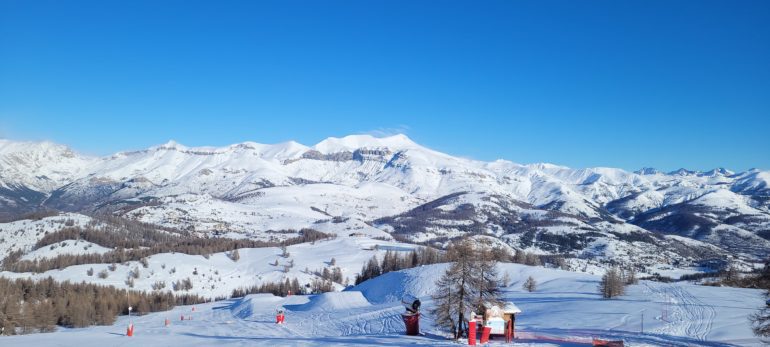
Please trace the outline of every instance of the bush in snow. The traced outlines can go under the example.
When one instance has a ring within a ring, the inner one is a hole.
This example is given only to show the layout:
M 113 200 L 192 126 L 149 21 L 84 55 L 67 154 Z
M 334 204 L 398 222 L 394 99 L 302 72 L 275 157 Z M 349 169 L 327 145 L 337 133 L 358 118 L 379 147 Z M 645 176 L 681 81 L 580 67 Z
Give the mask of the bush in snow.
M 240 255 L 238 249 L 235 249 L 228 254 L 229 258 L 235 262 L 236 262 L 240 259 Z
M 532 276 L 529 276 L 528 278 L 523 285 L 522 288 L 528 291 L 529 292 L 534 292 L 536 289 L 537 284 L 535 280 Z
M 141 273 L 138 267 L 135 267 L 133 270 L 129 271 L 129 276 L 135 279 L 137 279 L 140 277 Z

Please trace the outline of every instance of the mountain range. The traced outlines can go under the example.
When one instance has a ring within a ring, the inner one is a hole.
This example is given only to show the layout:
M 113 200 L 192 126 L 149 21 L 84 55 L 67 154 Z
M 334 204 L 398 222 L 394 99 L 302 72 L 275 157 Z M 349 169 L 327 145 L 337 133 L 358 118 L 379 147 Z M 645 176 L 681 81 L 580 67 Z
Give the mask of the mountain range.
M 380 138 L 367 135 L 356 135 L 327 139 L 309 147 L 293 141 L 272 145 L 246 142 L 223 147 L 186 147 L 173 141 L 146 149 L 98 157 L 82 155 L 65 146 L 48 142 L 18 142 L 0 139 L 0 217 L 7 220 L 42 209 L 88 214 L 109 213 L 144 222 L 189 231 L 199 236 L 224 235 L 262 239 L 277 239 L 290 237 L 304 227 L 348 237 L 356 235 L 441 246 L 451 239 L 464 236 L 484 237 L 509 248 L 547 255 L 563 255 L 600 264 L 628 263 L 639 266 L 704 266 L 715 261 L 755 262 L 770 256 L 770 171 L 733 172 L 722 168 L 701 172 L 682 169 L 666 173 L 647 168 L 634 172 L 605 167 L 575 169 L 551 164 L 519 164 L 504 160 L 486 162 L 457 157 L 426 148 L 401 135 Z

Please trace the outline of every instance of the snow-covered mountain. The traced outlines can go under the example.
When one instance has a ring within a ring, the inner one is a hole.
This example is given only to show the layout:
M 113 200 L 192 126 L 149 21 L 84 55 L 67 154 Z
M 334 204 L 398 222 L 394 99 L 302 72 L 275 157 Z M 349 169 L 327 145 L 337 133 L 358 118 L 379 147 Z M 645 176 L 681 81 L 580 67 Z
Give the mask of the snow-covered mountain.
M 309 228 L 343 235 L 359 233 L 374 237 L 442 244 L 446 240 L 467 234 L 489 235 L 514 248 L 545 254 L 571 254 L 581 258 L 636 261 L 649 256 L 651 262 L 686 262 L 692 265 L 704 260 L 732 256 L 750 260 L 770 256 L 770 172 L 755 170 L 737 173 L 720 168 L 705 172 L 681 170 L 665 174 L 649 167 L 634 173 L 612 168 L 575 169 L 549 164 L 523 165 L 503 160 L 485 162 L 456 157 L 426 148 L 401 135 L 381 138 L 365 135 L 354 135 L 341 138 L 329 138 L 311 147 L 294 142 L 271 145 L 248 142 L 222 147 L 188 147 L 172 142 L 139 151 L 125 152 L 98 158 L 80 155 L 64 146 L 48 143 L 0 141 L 0 217 L 8 218 L 43 208 L 74 212 L 110 212 L 144 222 L 201 233 L 224 232 L 258 239 L 277 236 L 269 231 Z

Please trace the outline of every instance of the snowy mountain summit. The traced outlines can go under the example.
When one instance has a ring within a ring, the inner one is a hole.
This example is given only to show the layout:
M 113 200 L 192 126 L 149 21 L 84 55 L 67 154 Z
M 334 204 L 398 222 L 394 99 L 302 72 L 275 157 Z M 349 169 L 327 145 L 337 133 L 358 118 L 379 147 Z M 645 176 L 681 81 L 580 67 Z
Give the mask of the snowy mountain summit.
M 612 168 L 575 169 L 549 164 L 518 164 L 503 160 L 485 162 L 456 157 L 421 146 L 404 135 L 384 137 L 353 135 L 340 138 L 328 138 L 310 147 L 294 142 L 271 144 L 246 142 L 223 147 L 187 147 L 173 141 L 143 150 L 123 152 L 103 157 L 88 157 L 51 142 L 16 142 L 0 139 L 0 216 L 7 219 L 40 209 L 52 209 L 70 212 L 106 212 L 145 222 L 197 233 L 230 233 L 257 239 L 282 237 L 274 231 L 308 228 L 344 235 L 361 234 L 443 246 L 449 239 L 467 235 L 492 238 L 500 244 L 541 254 L 556 254 L 588 259 L 646 264 L 661 263 L 695 265 L 732 257 L 748 261 L 770 256 L 770 172 L 757 170 L 735 173 L 721 167 L 704 173 L 681 169 L 667 174 L 648 167 L 634 173 Z

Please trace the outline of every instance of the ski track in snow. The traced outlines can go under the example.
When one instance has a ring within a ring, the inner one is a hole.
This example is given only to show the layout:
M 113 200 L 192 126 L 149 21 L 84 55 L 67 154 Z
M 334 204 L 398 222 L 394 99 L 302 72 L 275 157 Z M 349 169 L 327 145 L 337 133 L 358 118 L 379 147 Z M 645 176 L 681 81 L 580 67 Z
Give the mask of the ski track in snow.
M 684 286 L 667 284 L 663 285 L 655 286 L 645 283 L 646 291 L 655 295 L 660 298 L 664 306 L 666 300 L 671 300 L 670 308 L 672 309 L 664 326 L 653 331 L 659 333 L 670 334 L 674 333 L 689 336 L 702 341 L 707 341 L 708 335 L 711 331 L 716 314 L 714 307 L 705 303 L 688 291 Z

